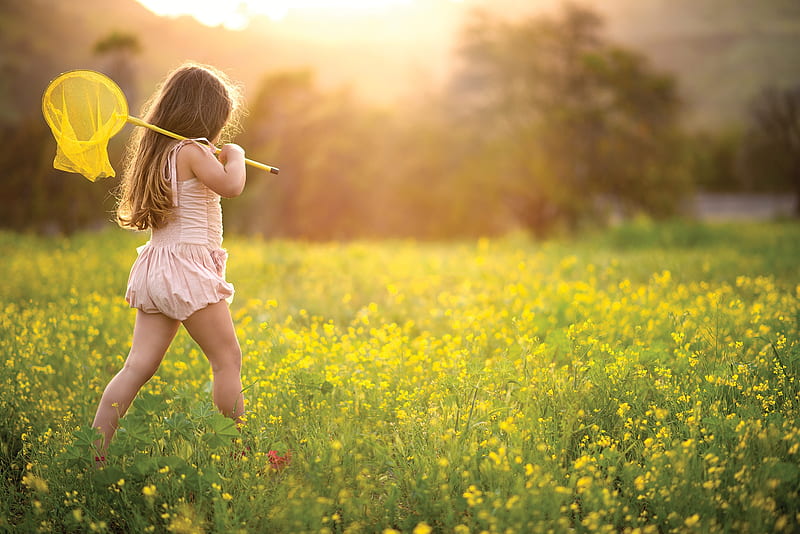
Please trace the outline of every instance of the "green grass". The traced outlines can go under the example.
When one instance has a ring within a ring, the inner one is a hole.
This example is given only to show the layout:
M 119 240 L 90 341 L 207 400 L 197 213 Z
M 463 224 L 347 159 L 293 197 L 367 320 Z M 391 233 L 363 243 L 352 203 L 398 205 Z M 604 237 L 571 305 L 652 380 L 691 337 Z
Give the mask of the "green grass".
M 446 244 L 405 241 L 310 244 L 231 238 L 225 242 L 230 254 L 228 276 L 237 289 L 232 309 L 243 351 L 248 423 L 241 437 L 210 403 L 210 370 L 201 352 L 184 332 L 179 333 L 157 375 L 147 384 L 124 420 L 105 469 L 92 468 L 90 422 L 104 386 L 121 365 L 128 350 L 133 318 L 123 299 L 127 273 L 144 236 L 114 230 L 59 239 L 0 233 L 0 350 L 4 356 L 0 372 L 0 529 L 15 532 L 434 532 L 661 532 L 796 531 L 800 526 L 800 433 L 797 374 L 800 370 L 800 227 L 792 223 L 721 225 L 640 222 L 576 239 L 536 243 L 523 236 Z M 268 453 L 292 451 L 292 465 L 279 472 L 269 468 Z M 245 460 L 236 457 L 243 440 L 252 450 Z

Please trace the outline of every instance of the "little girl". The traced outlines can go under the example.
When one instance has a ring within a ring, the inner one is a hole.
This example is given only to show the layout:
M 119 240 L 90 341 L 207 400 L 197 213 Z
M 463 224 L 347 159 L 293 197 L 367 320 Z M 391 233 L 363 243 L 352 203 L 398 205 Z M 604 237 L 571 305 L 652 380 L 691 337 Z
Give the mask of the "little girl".
M 118 223 L 125 228 L 151 231 L 151 240 L 140 249 L 130 273 L 125 300 L 137 310 L 131 348 L 122 370 L 107 384 L 92 424 L 104 437 L 97 445 L 96 463 L 102 463 L 118 424 L 139 390 L 155 374 L 181 323 L 198 344 L 210 362 L 213 374 L 213 400 L 220 412 L 238 422 L 245 409 L 241 381 L 241 352 L 227 303 L 234 293 L 233 286 L 225 280 L 226 253 L 222 248 L 222 217 L 220 197 L 235 197 L 243 191 L 246 179 L 244 151 L 236 144 L 225 144 L 216 156 L 213 147 L 235 125 L 241 92 L 220 72 L 205 65 L 185 64 L 171 72 L 146 106 L 146 121 L 192 140 L 178 141 L 147 129 L 138 129 L 129 147 L 117 213 Z

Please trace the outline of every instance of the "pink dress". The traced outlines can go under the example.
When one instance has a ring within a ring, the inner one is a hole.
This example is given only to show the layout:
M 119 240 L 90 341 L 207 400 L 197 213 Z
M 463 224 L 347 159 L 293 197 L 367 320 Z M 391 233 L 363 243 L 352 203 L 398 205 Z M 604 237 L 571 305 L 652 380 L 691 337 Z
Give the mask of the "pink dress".
M 152 229 L 150 241 L 138 249 L 139 254 L 131 269 L 126 295 L 126 299 L 130 306 L 147 313 L 161 313 L 169 317 L 183 321 L 193 313 L 209 305 L 226 299 L 230 302 L 234 293 L 234 287 L 225 280 L 227 253 L 221 247 L 223 238 L 222 213 L 219 196 L 196 178 L 182 181 L 177 181 L 176 160 L 177 154 L 181 147 L 192 141 L 181 141 L 172 148 L 168 158 L 166 177 L 171 182 L 174 207 L 168 223 L 160 228 Z

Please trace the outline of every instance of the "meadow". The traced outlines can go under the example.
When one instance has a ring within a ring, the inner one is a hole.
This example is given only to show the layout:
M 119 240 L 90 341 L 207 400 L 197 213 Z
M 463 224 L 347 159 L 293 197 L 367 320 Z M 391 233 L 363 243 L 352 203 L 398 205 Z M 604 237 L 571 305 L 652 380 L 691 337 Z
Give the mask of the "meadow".
M 247 423 L 241 435 L 210 403 L 210 368 L 194 342 L 181 330 L 157 375 L 147 384 L 122 423 L 105 469 L 93 468 L 91 419 L 105 384 L 120 367 L 128 350 L 134 314 L 122 300 L 129 267 L 146 236 L 115 229 L 55 239 L 0 232 L 0 447 L 0 532 L 306 532 L 321 533 L 736 532 L 797 532 L 800 528 L 800 225 L 787 222 L 713 226 L 682 222 L 655 224 L 641 221 L 582 237 L 539 242 L 522 235 L 453 243 L 398 241 L 313 244 L 228 237 L 228 277 L 238 290 L 231 307 L 243 353 Z M 270 451 L 291 455 L 291 463 L 280 471 L 270 467 Z

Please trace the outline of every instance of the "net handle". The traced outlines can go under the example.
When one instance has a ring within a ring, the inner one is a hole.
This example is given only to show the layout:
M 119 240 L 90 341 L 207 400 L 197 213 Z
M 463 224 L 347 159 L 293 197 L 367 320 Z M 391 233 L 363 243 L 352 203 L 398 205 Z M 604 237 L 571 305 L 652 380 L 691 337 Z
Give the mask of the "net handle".
M 144 127 L 167 136 L 180 140 L 187 140 L 188 138 L 148 123 L 137 117 L 131 116 L 127 116 L 126 121 L 134 125 Z M 279 174 L 280 169 L 251 159 L 245 158 L 245 163 L 249 165 L 269 172 L 273 174 Z M 212 145 L 211 146 L 217 154 L 220 150 L 220 149 Z

